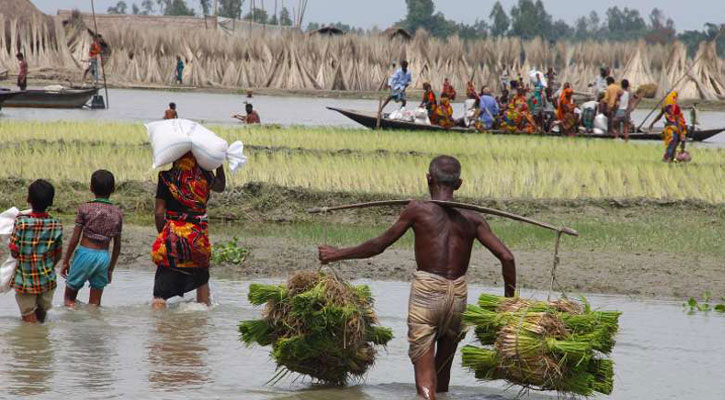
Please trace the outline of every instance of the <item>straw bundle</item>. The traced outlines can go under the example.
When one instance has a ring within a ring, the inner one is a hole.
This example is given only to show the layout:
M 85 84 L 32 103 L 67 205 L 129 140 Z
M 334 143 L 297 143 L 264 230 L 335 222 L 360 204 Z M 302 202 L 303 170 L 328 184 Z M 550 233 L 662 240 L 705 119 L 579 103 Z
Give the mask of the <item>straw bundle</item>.
M 603 356 L 613 351 L 614 337 L 618 329 L 619 312 L 592 311 L 587 303 L 581 304 L 563 299 L 548 303 L 516 298 L 510 299 L 484 294 L 479 299 L 478 305 L 470 305 L 464 315 L 464 320 L 475 327 L 476 336 L 481 345 L 489 347 L 466 346 L 462 349 L 464 366 L 472 370 L 477 378 L 483 380 L 504 380 L 533 390 L 553 390 L 561 392 L 589 396 L 596 392 L 610 394 L 613 389 L 613 362 Z
M 271 355 L 278 365 L 278 373 L 270 381 L 278 381 L 291 372 L 309 376 L 323 383 L 343 385 L 351 380 L 360 379 L 373 364 L 376 356 L 375 346 L 387 344 L 392 338 L 392 330 L 377 325 L 378 321 L 373 309 L 373 300 L 369 289 L 366 285 L 353 286 L 339 280 L 334 276 L 313 272 L 300 272 L 291 277 L 283 286 L 252 284 L 249 289 L 249 301 L 255 305 L 265 305 L 262 319 L 242 322 L 239 326 L 242 341 L 248 345 L 256 343 L 263 346 L 272 345 Z

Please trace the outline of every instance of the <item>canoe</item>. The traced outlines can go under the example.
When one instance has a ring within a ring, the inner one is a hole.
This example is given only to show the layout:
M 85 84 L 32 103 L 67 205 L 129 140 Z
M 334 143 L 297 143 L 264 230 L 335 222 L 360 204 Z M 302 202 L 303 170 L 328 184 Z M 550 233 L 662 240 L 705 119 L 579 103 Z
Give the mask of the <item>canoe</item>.
M 29 108 L 59 108 L 63 109 L 80 108 L 84 107 L 94 95 L 98 93 L 99 88 L 92 88 L 88 89 L 66 89 L 59 91 L 54 91 L 35 89 L 23 91 L 10 91 L 15 95 L 4 103 L 4 107 Z
M 390 114 L 384 113 L 380 121 L 380 128 L 387 130 L 437 131 L 442 132 L 477 133 L 479 132 L 472 128 L 454 127 L 447 129 L 437 126 L 397 120 L 386 118 Z M 326 107 L 330 110 L 335 111 L 368 128 L 375 129 L 377 125 L 377 113 L 336 108 L 334 107 Z M 721 132 L 725 131 L 725 127 L 721 128 L 700 130 L 688 134 L 688 139 L 694 141 L 702 141 L 714 136 Z M 662 136 L 662 128 L 648 132 L 641 131 L 634 133 L 630 133 L 629 138 L 632 140 L 661 140 Z M 563 136 L 557 132 L 551 132 L 535 133 L 531 134 L 523 132 L 512 132 L 500 130 L 493 130 L 488 132 L 492 134 L 509 135 L 552 136 Z M 613 138 L 613 134 L 578 133 L 577 137 L 594 138 Z
M 18 92 L 2 91 L 0 91 L 0 110 L 4 104 L 4 102 L 16 96 L 17 96 Z

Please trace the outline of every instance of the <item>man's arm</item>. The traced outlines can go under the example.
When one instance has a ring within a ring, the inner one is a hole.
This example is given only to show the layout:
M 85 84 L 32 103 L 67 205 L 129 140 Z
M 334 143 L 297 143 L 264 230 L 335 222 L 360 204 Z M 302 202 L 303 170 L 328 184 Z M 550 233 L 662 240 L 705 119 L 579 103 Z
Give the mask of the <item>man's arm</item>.
M 505 292 L 505 297 L 513 297 L 516 289 L 516 269 L 514 256 L 504 243 L 493 233 L 486 221 L 482 218 L 480 218 L 477 230 L 477 239 L 495 256 L 499 259 L 502 265 L 502 272 L 504 280 Z
M 65 279 L 69 270 L 70 264 L 70 258 L 74 252 L 79 242 L 81 234 L 84 228 L 80 225 L 75 225 L 75 227 L 63 260 L 62 266 L 60 274 Z
M 381 235 L 357 246 L 353 247 L 339 249 L 331 246 L 324 245 L 318 246 L 319 255 L 319 259 L 323 265 L 331 262 L 349 259 L 354 259 L 369 258 L 382 253 L 387 248 L 394 243 L 413 225 L 415 213 L 415 205 L 411 203 L 403 212 L 395 223 L 385 232 Z

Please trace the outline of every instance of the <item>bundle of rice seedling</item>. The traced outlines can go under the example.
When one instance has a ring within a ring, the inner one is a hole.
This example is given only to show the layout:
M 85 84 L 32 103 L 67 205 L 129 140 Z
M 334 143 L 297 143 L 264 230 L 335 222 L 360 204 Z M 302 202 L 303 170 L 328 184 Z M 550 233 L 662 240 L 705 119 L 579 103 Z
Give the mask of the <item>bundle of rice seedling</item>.
M 475 328 L 475 334 L 480 344 L 487 347 L 466 346 L 462 349 L 464 366 L 472 370 L 477 378 L 483 380 L 505 380 L 528 389 L 549 390 L 588 396 L 598 392 L 610 395 L 613 389 L 613 362 L 605 357 L 612 351 L 620 313 L 611 311 L 593 311 L 585 298 L 581 303 L 565 299 L 548 302 L 542 302 L 519 298 L 507 298 L 484 294 L 479 297 L 478 305 L 470 305 L 464 315 L 464 320 Z
M 249 299 L 253 305 L 265 305 L 262 319 L 241 322 L 239 326 L 242 341 L 248 345 L 257 344 L 272 347 L 271 355 L 278 365 L 278 373 L 270 380 L 276 382 L 290 372 L 306 375 L 325 384 L 343 385 L 351 380 L 360 379 L 374 363 L 376 352 L 375 345 L 386 345 L 393 337 L 391 329 L 379 326 L 373 307 L 374 302 L 369 288 L 365 285 L 353 286 L 331 275 L 309 271 L 296 273 L 283 285 L 250 284 Z

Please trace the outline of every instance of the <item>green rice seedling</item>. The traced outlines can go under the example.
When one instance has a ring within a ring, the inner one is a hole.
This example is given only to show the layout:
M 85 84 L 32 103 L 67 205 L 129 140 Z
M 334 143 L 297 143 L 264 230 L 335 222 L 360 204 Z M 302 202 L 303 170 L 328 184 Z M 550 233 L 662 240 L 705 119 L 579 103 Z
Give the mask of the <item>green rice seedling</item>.
M 514 384 L 539 390 L 553 390 L 565 393 L 589 396 L 596 392 L 611 393 L 613 386 L 613 366 L 610 360 L 596 358 L 599 353 L 608 354 L 614 346 L 614 335 L 617 331 L 619 312 L 593 311 L 587 300 L 583 297 L 580 303 L 566 299 L 544 302 L 515 297 L 511 298 L 482 294 L 477 305 L 469 305 L 463 316 L 464 322 L 475 327 L 474 331 L 481 345 L 491 347 L 486 349 L 468 345 L 462 349 L 464 366 L 472 370 L 477 379 L 488 380 L 502 379 Z
M 269 285 L 254 283 L 250 284 L 248 298 L 251 304 L 256 305 L 261 305 L 270 302 L 280 302 L 284 301 L 287 295 L 287 291 L 285 287 L 280 285 Z
M 271 354 L 278 366 L 278 373 L 271 381 L 276 381 L 291 373 L 306 375 L 318 381 L 330 384 L 343 385 L 352 380 L 360 379 L 374 363 L 376 352 L 375 346 L 387 344 L 393 338 L 392 329 L 379 326 L 373 307 L 372 296 L 367 286 L 353 286 L 340 281 L 336 277 L 314 272 L 301 272 L 292 276 L 285 285 L 278 286 L 254 284 L 250 285 L 250 301 L 255 305 L 266 304 L 262 320 L 241 322 L 239 329 L 242 341 L 248 344 L 272 345 Z
M 670 166 L 658 161 L 661 156 L 661 144 L 625 145 L 617 142 L 528 137 L 504 137 L 413 132 L 376 132 L 322 128 L 262 128 L 212 127 L 224 139 L 244 141 L 250 162 L 240 173 L 227 177 L 231 185 L 254 181 L 325 191 L 340 191 L 407 196 L 422 196 L 428 191 L 423 178 L 430 158 L 441 153 L 454 154 L 461 160 L 465 179 L 460 194 L 467 197 L 509 199 L 623 199 L 644 197 L 669 200 L 699 200 L 715 204 L 725 203 L 725 195 L 719 183 L 725 179 L 725 149 L 696 148 L 696 160 L 687 165 Z M 0 178 L 17 177 L 28 179 L 39 177 L 72 182 L 85 182 L 95 169 L 106 168 L 116 173 L 119 181 L 154 182 L 157 174 L 150 169 L 151 153 L 142 124 L 82 122 L 39 123 L 9 121 L 0 125 L 0 155 L 7 166 L 0 174 Z M 55 166 L 51 172 L 45 166 L 49 164 Z M 309 165 L 319 166 L 310 170 Z

